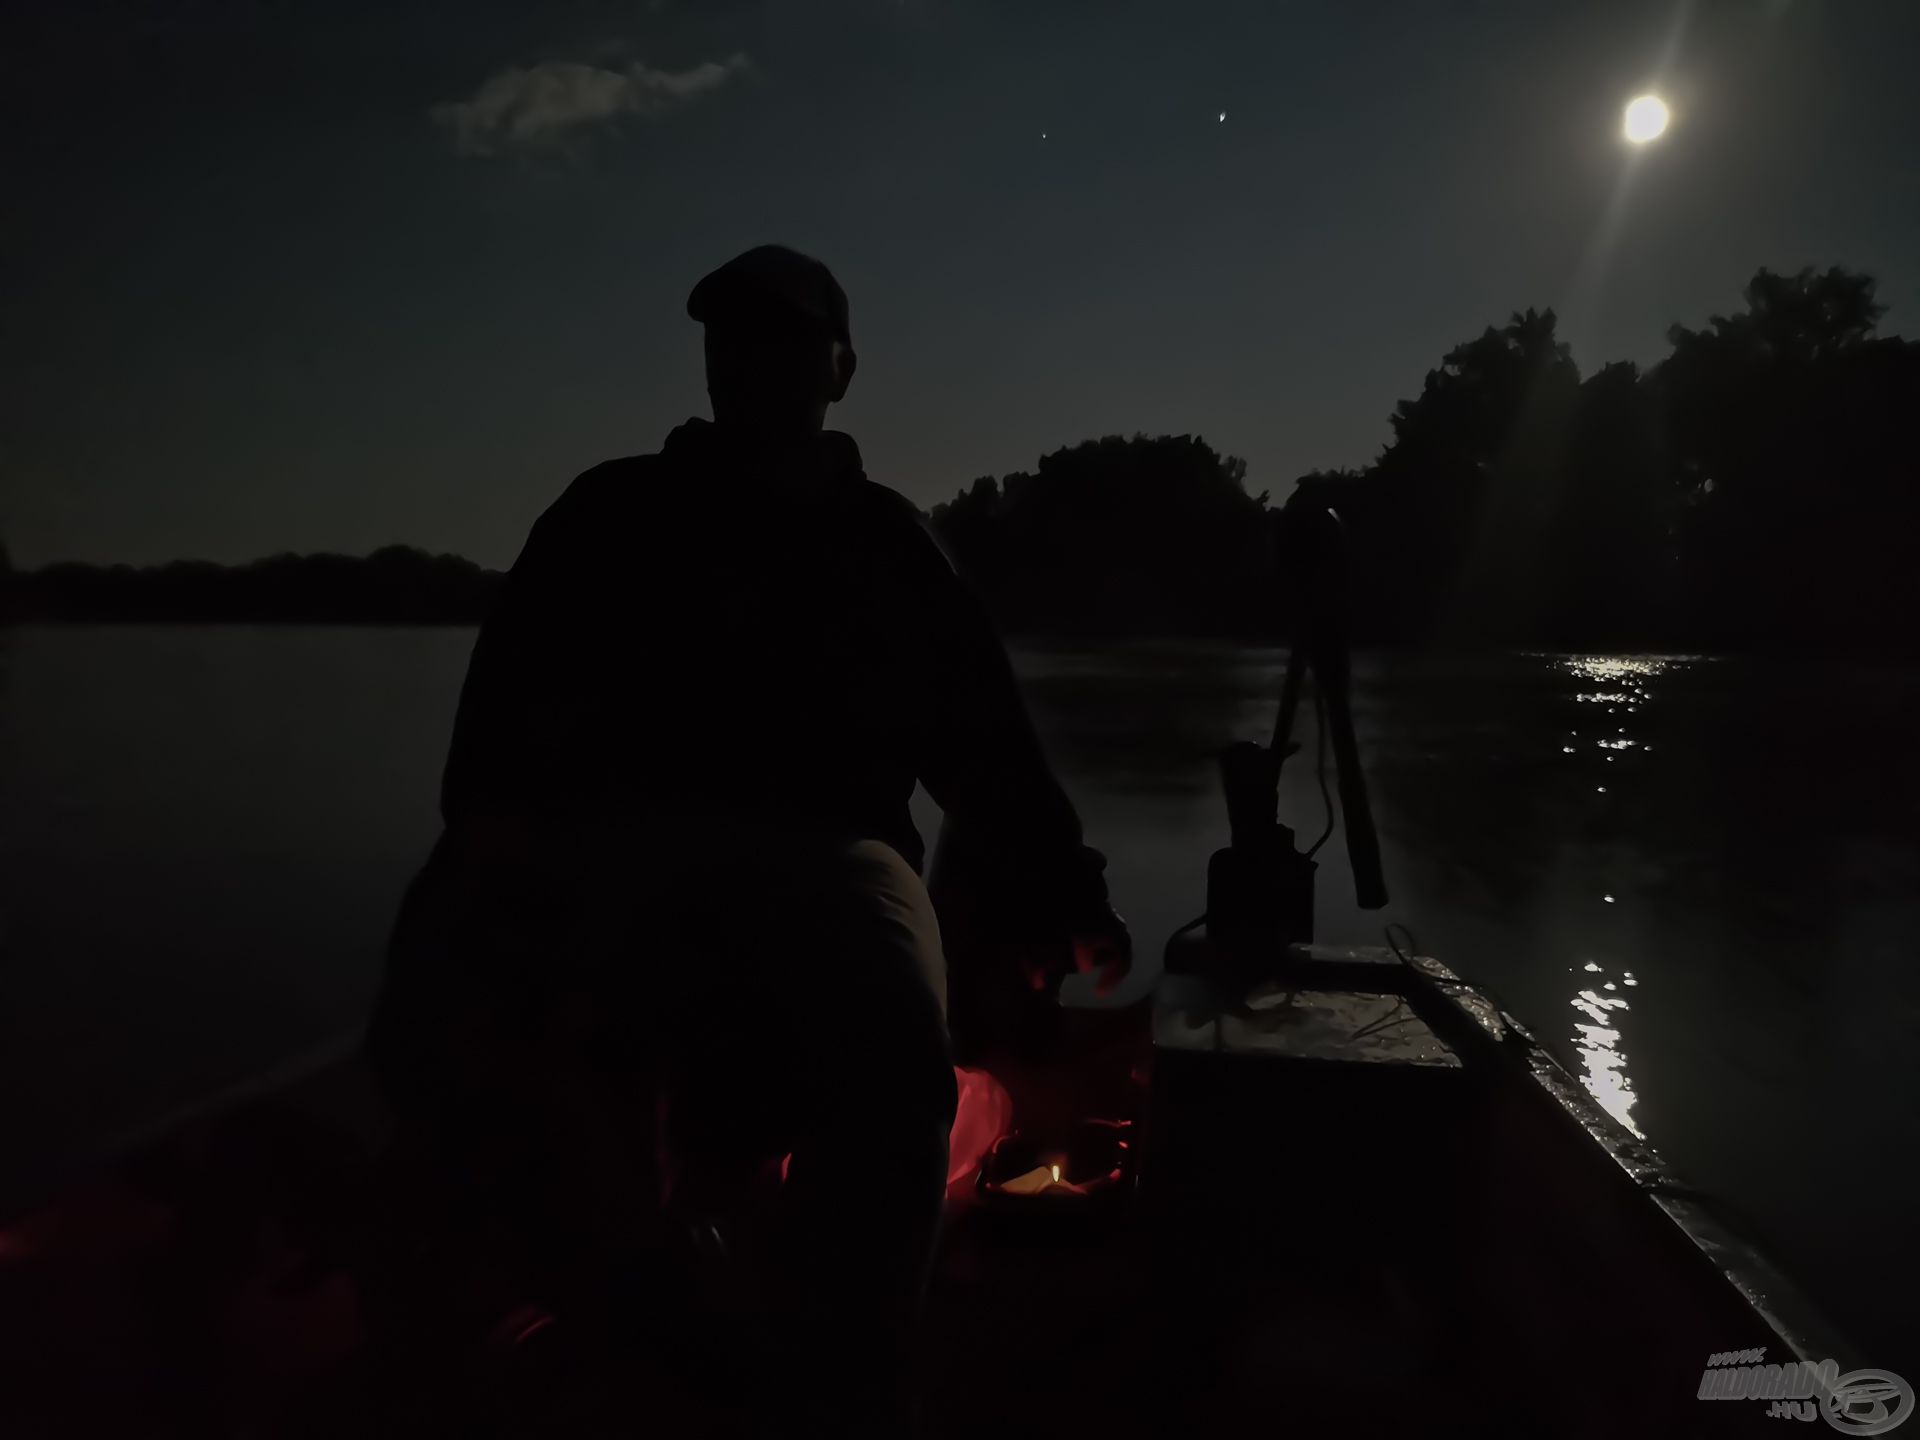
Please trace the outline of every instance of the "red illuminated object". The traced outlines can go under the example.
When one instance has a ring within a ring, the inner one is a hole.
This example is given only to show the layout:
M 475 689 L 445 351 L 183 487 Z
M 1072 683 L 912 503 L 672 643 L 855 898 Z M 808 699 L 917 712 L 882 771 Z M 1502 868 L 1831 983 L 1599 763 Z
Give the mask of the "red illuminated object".
M 953 1185 L 974 1173 L 989 1150 L 1009 1132 L 1012 1118 L 1012 1100 L 1005 1086 L 987 1071 L 956 1067 L 955 1074 L 959 1093 L 958 1104 L 950 1138 L 948 1185 Z
M 953 1186 L 975 1174 L 988 1151 L 1010 1131 L 1013 1110 L 1012 1099 L 1003 1083 L 984 1070 L 954 1067 L 958 1096 L 955 1117 L 951 1128 L 947 1185 Z M 789 1174 L 792 1154 L 782 1157 L 778 1173 L 783 1183 Z

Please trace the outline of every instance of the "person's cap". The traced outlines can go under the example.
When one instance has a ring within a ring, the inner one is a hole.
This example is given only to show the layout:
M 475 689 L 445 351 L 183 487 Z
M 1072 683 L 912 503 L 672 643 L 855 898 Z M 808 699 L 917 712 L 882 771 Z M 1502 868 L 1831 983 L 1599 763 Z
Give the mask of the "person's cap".
M 850 344 L 847 295 L 823 262 L 784 246 L 764 245 L 746 251 L 702 278 L 691 292 L 687 304 L 688 316 L 704 324 L 721 317 L 749 319 L 780 314 L 795 315 L 821 325 L 845 343 Z

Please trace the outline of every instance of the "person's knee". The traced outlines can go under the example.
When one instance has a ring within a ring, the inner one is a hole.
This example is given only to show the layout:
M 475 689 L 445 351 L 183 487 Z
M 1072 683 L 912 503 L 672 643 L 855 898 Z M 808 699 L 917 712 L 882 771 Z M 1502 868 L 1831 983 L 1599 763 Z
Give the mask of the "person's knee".
M 918 978 L 907 960 L 895 955 L 891 964 L 866 966 L 827 1002 L 832 1008 L 806 1036 L 814 1104 L 857 1125 L 901 1129 L 937 1129 L 942 1136 L 951 1125 L 958 1099 L 945 1018 L 937 999 Z
M 951 1126 L 958 1098 L 950 1047 L 942 1017 L 924 995 L 902 996 L 894 1006 L 869 1002 L 860 1006 L 856 1027 L 827 1038 L 819 1072 L 821 1081 L 836 1093 L 832 1099 L 841 1106 L 898 1123 L 934 1122 L 942 1127 Z
M 793 848 L 769 885 L 764 910 L 779 922 L 740 940 L 737 963 L 724 967 L 723 1006 L 740 1008 L 746 1051 L 734 1051 L 732 1087 L 752 1086 L 756 1105 L 789 1114 L 796 1129 L 839 1144 L 877 1130 L 945 1133 L 957 1103 L 944 1006 L 944 963 L 930 903 L 914 869 L 883 841 L 832 841 Z M 701 1065 L 712 1068 L 715 1056 L 703 1055 Z

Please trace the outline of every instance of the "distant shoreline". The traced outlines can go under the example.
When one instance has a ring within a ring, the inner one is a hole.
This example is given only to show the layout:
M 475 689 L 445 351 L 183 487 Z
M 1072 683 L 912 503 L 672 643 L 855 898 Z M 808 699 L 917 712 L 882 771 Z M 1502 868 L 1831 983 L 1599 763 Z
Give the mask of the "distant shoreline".
M 470 617 L 425 617 L 309 616 L 286 618 L 234 616 L 179 617 L 164 615 L 54 616 L 26 615 L 0 621 L 0 634 L 9 630 L 165 627 L 170 628 L 249 628 L 274 629 L 325 628 L 478 628 L 485 620 L 484 614 Z
M 360 558 L 333 554 L 282 554 L 235 567 L 193 560 L 143 567 L 63 563 L 9 576 L 0 592 L 0 623 L 91 624 L 365 624 L 392 625 L 479 624 L 488 612 L 505 576 L 457 555 L 436 555 L 397 544 Z
M 1351 646 L 1354 656 L 1408 655 L 1430 660 L 1441 657 L 1533 656 L 1550 659 L 1585 656 L 1703 662 L 1749 659 L 1793 659 L 1855 663 L 1875 660 L 1901 672 L 1920 662 L 1920 657 L 1878 646 L 1855 649 L 1810 649 L 1803 646 L 1705 648 L 1673 642 L 1622 641 L 1618 644 L 1533 642 L 1525 644 L 1462 640 L 1447 644 L 1415 643 L 1402 640 L 1360 640 Z M 0 645 L 10 632 L 137 628 L 298 630 L 303 629 L 478 629 L 486 618 L 304 618 L 283 620 L 239 617 L 182 619 L 152 615 L 139 617 L 20 617 L 0 622 Z M 1277 633 L 1155 632 L 1086 629 L 1077 632 L 1000 630 L 1002 642 L 1027 650 L 1147 649 L 1158 646 L 1187 647 L 1217 645 L 1285 651 L 1292 641 Z

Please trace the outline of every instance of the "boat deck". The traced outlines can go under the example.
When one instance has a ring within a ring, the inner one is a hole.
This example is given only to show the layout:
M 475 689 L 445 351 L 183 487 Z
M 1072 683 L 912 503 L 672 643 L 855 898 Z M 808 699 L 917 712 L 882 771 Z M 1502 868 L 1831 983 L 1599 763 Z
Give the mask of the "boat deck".
M 1423 1022 L 1363 1025 L 1370 1047 L 1297 1017 L 1378 1013 L 1378 993 L 1330 989 L 1291 1004 L 1292 1041 L 1274 1044 L 1279 1018 L 1244 1011 L 1229 1025 L 1162 1016 L 1138 1185 L 1111 1206 L 955 1207 L 929 1304 L 920 1387 L 929 1437 L 1273 1435 L 1676 1436 L 1753 1432 L 1765 1404 L 1701 1402 L 1695 1394 L 1711 1352 L 1764 1346 L 1771 1360 L 1794 1358 L 1780 1332 L 1564 1103 L 1525 1064 L 1486 1065 Z M 367 1158 L 365 1077 L 346 1066 L 173 1135 L 50 1208 L 0 1229 L 0 1334 L 9 1382 L 0 1391 L 0 1435 L 39 1436 L 694 1435 L 703 1429 L 650 1356 L 629 1352 L 572 1381 L 545 1411 L 490 1412 L 484 1375 L 467 1395 L 396 1394 L 364 1339 L 351 1241 L 337 1226 L 363 1199 Z

